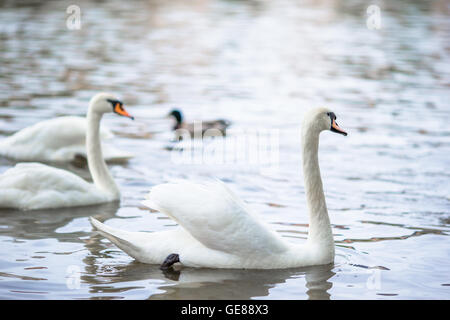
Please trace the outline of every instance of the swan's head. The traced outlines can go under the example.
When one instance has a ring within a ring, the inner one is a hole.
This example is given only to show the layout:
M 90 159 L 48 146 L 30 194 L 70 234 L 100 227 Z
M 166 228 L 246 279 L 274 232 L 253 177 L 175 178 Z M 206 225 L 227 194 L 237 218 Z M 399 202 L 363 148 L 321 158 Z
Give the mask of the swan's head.
M 121 116 L 125 116 L 134 120 L 134 118 L 125 110 L 121 101 L 117 99 L 114 95 L 107 93 L 98 93 L 91 99 L 90 104 L 90 108 L 94 111 L 101 114 L 113 112 Z
M 339 127 L 336 121 L 337 118 L 334 112 L 333 112 L 327 108 L 320 107 L 322 108 L 315 108 L 308 111 L 305 115 L 303 122 L 303 128 L 309 128 L 315 130 L 319 133 L 322 131 L 329 130 L 333 132 L 341 134 L 347 137 L 347 133 Z

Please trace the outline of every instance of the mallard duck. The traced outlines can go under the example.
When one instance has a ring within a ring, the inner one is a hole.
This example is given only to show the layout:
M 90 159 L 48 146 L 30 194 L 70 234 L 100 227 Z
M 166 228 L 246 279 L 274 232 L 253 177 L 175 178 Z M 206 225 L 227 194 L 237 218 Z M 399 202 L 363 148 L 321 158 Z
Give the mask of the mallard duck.
M 226 134 L 226 129 L 232 124 L 227 120 L 222 119 L 206 121 L 200 121 L 192 123 L 188 123 L 184 121 L 183 115 L 181 111 L 177 109 L 175 109 L 170 112 L 168 116 L 174 118 L 176 122 L 172 130 L 182 130 L 180 129 L 186 130 L 192 135 L 190 136 L 195 136 L 195 133 L 201 132 L 202 136 L 204 135 L 206 131 L 210 130 L 211 135 L 217 135 L 217 129 L 224 137 Z

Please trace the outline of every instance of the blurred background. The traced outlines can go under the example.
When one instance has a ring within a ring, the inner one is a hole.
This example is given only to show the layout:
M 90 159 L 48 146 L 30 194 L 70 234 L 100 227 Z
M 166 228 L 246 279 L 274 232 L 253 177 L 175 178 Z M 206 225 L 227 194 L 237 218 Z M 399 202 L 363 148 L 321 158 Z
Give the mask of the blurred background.
M 203 298 L 228 299 L 449 299 L 450 227 L 450 21 L 449 1 L 282 0 L 278 1 L 198 0 L 164 0 L 87 1 L 0 1 L 0 140 L 40 120 L 66 115 L 85 115 L 89 99 L 100 90 L 118 94 L 136 122 L 109 115 L 102 121 L 117 135 L 112 144 L 137 155 L 126 164 L 115 164 L 110 167 L 123 195 L 121 203 L 95 207 L 27 212 L 0 210 L 0 299 L 190 299 Z M 157 231 L 175 226 L 162 214 L 141 208 L 139 203 L 152 186 L 177 178 L 195 179 L 214 176 L 227 182 L 272 228 L 295 243 L 306 240 L 308 219 L 302 174 L 299 130 L 303 112 L 314 106 L 326 106 L 336 113 L 339 125 L 350 134 L 346 137 L 325 133 L 321 137 L 320 166 L 337 248 L 335 265 L 293 270 L 258 272 L 184 269 L 171 275 L 137 262 L 91 231 L 87 216 L 93 215 L 110 225 L 133 231 Z M 278 170 L 269 174 L 252 163 L 175 164 L 168 149 L 172 135 L 167 115 L 174 106 L 183 110 L 188 120 L 224 118 L 233 122 L 227 140 L 252 130 L 276 130 L 279 134 Z M 16 163 L 1 157 L 0 174 Z M 89 180 L 87 168 L 66 167 Z M 68 285 L 76 273 L 79 286 Z

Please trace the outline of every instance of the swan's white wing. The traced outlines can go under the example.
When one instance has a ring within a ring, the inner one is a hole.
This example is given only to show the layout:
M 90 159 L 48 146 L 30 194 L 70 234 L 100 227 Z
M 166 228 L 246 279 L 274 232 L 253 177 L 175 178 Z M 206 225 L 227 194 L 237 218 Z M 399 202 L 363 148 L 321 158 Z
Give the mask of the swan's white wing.
M 9 169 L 0 176 L 0 208 L 15 208 L 23 210 L 78 206 L 95 204 L 105 202 L 109 200 L 107 196 L 99 191 L 93 184 L 87 182 L 80 177 L 68 171 L 63 170 L 37 163 L 19 163 L 14 167 Z
M 208 248 L 240 256 L 255 255 L 265 255 L 284 252 L 287 248 L 280 236 L 268 228 L 249 212 L 245 204 L 220 181 L 199 184 L 187 182 L 163 184 L 153 187 L 146 200 L 141 203 L 147 206 L 156 209 L 166 214 L 177 222 L 195 238 Z
M 86 157 L 85 144 L 85 140 L 87 128 L 86 118 L 73 116 L 65 116 L 42 121 L 19 131 L 7 138 L 0 141 L 0 155 L 24 161 L 72 161 L 77 153 Z M 129 153 L 112 148 L 105 147 L 104 156 L 106 160 L 125 160 L 134 156 Z M 108 139 L 114 136 L 112 132 L 103 126 L 101 128 L 101 139 Z

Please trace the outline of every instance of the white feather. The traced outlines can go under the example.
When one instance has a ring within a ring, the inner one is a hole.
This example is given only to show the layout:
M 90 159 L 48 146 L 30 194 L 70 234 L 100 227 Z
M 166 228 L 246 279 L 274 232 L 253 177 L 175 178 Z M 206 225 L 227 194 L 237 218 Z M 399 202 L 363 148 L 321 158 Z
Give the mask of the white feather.
M 197 183 L 185 182 L 164 184 L 153 187 L 150 193 L 142 203 L 151 208 L 159 210 L 167 215 L 180 225 L 171 230 L 150 233 L 140 232 L 128 232 L 108 226 L 92 218 L 91 223 L 94 228 L 128 254 L 142 263 L 161 264 L 169 254 L 175 253 L 179 255 L 181 264 L 190 267 L 256 269 L 271 269 L 288 268 L 318 264 L 326 264 L 331 262 L 332 258 L 314 245 L 298 245 L 287 242 L 276 233 L 271 230 L 246 208 L 245 204 L 220 181 L 215 182 Z
M 110 201 L 110 196 L 100 191 L 92 184 L 87 182 L 80 177 L 70 172 L 38 163 L 19 163 L 14 167 L 9 169 L 0 176 L 0 208 L 13 208 L 23 210 L 28 210 L 89 205 L 97 204 Z
M 271 231 L 254 217 L 243 202 L 227 188 L 225 184 L 220 181 L 199 184 L 189 182 L 164 184 L 153 187 L 148 197 L 148 202 L 144 201 L 142 203 L 166 214 L 186 229 L 191 235 L 208 248 L 224 252 L 243 256 L 256 253 L 263 255 L 270 253 L 279 253 L 288 249 L 278 235 Z
M 85 144 L 87 127 L 87 121 L 85 117 L 69 116 L 65 116 L 42 121 L 25 128 L 6 138 L 0 141 L 0 155 L 12 159 L 20 161 L 66 162 L 71 161 L 75 158 L 75 155 L 81 155 L 87 157 Z M 103 143 L 103 156 L 106 161 L 124 161 L 133 157 L 131 153 L 119 150 L 112 146 Z M 108 129 L 102 127 L 100 133 L 102 140 L 111 139 L 115 135 Z

